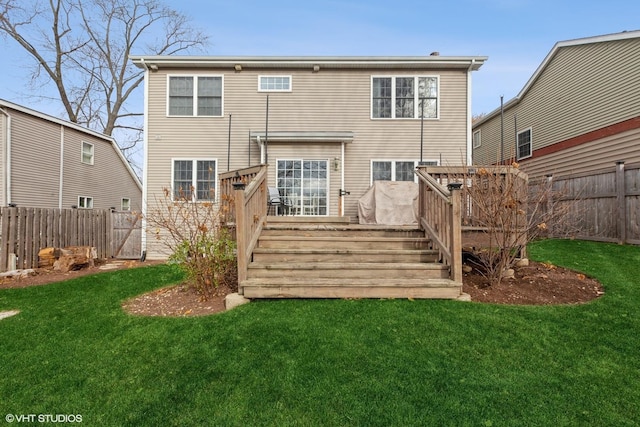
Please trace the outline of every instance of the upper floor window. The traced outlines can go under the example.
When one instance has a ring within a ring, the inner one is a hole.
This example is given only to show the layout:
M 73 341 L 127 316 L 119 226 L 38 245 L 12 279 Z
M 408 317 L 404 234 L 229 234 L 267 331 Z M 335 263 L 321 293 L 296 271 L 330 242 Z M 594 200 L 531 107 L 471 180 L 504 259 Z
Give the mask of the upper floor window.
M 414 171 L 420 162 L 416 161 L 402 161 L 398 160 L 394 161 L 388 160 L 374 160 L 371 164 L 371 182 L 380 181 L 416 181 L 416 176 Z M 421 163 L 425 165 L 437 165 L 438 161 L 427 161 Z
M 434 119 L 438 118 L 439 86 L 439 78 L 435 76 L 400 76 L 396 77 L 372 77 L 371 114 L 373 118 L 427 118 Z
M 258 90 L 267 92 L 268 91 L 291 91 L 291 76 L 259 76 L 259 83 Z
M 481 145 L 481 131 L 479 130 L 473 132 L 473 148 L 479 148 Z
M 184 199 L 198 201 L 211 201 L 215 200 L 215 189 L 217 172 L 216 169 L 216 160 L 199 159 L 173 160 L 173 200 Z
M 533 129 L 529 128 L 525 130 L 517 133 L 517 159 L 519 160 L 524 158 L 531 157 L 532 153 L 532 130 Z
M 94 163 L 94 145 L 90 143 L 84 142 L 82 142 L 82 146 L 81 159 L 82 163 L 93 165 Z
M 122 198 L 121 201 L 121 210 L 124 211 L 130 211 L 131 209 L 131 202 L 130 198 Z
M 222 89 L 223 87 L 222 76 L 169 76 L 168 89 L 168 116 L 222 116 Z

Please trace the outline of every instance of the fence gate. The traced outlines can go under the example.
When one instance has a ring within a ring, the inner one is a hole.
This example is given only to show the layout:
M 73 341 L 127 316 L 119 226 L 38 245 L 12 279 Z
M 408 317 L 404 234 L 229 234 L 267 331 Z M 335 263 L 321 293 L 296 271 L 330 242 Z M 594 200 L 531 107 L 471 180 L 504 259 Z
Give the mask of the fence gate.
M 142 220 L 139 214 L 127 211 L 112 211 L 111 216 L 112 229 L 113 257 L 121 259 L 140 259 L 142 250 L 141 248 L 142 242 Z

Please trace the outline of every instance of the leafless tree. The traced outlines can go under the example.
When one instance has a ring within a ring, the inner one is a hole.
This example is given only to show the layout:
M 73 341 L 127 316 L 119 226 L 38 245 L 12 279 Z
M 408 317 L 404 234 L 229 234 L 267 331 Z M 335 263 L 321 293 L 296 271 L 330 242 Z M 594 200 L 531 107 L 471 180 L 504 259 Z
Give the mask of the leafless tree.
M 208 36 L 192 27 L 187 17 L 155 0 L 0 0 L 0 33 L 16 41 L 35 60 L 29 74 L 32 91 L 42 93 L 41 88 L 49 84 L 54 84 L 68 120 L 116 137 L 123 150 L 131 150 L 140 140 L 143 113 L 130 100 L 143 81 L 143 72 L 131 64 L 128 58 L 131 53 L 154 55 L 169 55 L 200 50 L 208 44 Z

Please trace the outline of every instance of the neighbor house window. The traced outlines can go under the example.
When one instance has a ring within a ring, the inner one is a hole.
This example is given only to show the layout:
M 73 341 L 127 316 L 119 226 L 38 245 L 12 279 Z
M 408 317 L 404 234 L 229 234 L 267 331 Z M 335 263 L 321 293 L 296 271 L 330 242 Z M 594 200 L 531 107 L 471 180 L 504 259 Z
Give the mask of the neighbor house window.
M 130 198 L 122 198 L 121 201 L 121 210 L 124 211 L 130 211 L 131 209 L 131 203 Z
M 93 197 L 82 196 L 78 196 L 78 208 L 85 209 L 92 209 L 93 207 Z
M 222 97 L 223 87 L 222 76 L 169 76 L 168 87 L 168 116 L 222 116 Z
M 479 148 L 481 145 L 481 131 L 479 130 L 474 132 L 473 133 L 473 148 Z
M 532 155 L 532 128 L 527 129 L 517 133 L 517 158 L 521 159 L 529 157 Z
M 258 90 L 261 91 L 266 92 L 275 91 L 273 92 L 291 91 L 291 76 L 259 76 L 259 85 Z
M 373 118 L 426 118 L 433 119 L 438 118 L 438 100 L 439 78 L 435 76 L 408 76 L 388 77 L 372 77 L 371 114 Z
M 94 163 L 94 145 L 90 143 L 84 142 L 82 142 L 82 151 L 81 155 L 82 163 L 93 165 Z
M 416 161 L 398 161 L 374 160 L 371 164 L 371 181 L 416 181 L 416 176 L 414 171 L 420 162 Z M 438 161 L 429 161 L 421 163 L 425 165 L 437 165 Z
M 216 160 L 200 159 L 195 159 L 183 160 L 173 160 L 173 196 L 174 200 L 181 199 L 186 199 L 196 201 L 211 201 L 215 200 L 215 189 L 217 172 L 216 169 Z

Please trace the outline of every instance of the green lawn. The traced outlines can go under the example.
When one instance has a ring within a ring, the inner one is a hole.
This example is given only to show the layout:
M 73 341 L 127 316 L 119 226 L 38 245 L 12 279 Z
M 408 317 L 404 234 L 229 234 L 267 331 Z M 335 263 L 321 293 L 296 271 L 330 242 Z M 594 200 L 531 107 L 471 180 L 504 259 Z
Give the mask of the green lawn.
M 180 275 L 167 266 L 120 271 L 38 287 L 0 291 L 0 310 L 20 309 L 21 314 L 0 321 L 0 414 L 80 414 L 86 426 L 165 426 L 169 425 L 292 426 L 625 426 L 640 425 L 640 248 L 576 241 L 544 241 L 530 247 L 532 258 L 580 270 L 599 279 L 605 285 L 606 296 L 587 305 L 546 307 L 493 305 L 452 301 L 364 300 L 257 301 L 223 314 L 198 318 L 145 318 L 129 316 L 119 308 L 122 300 L 179 280 Z

